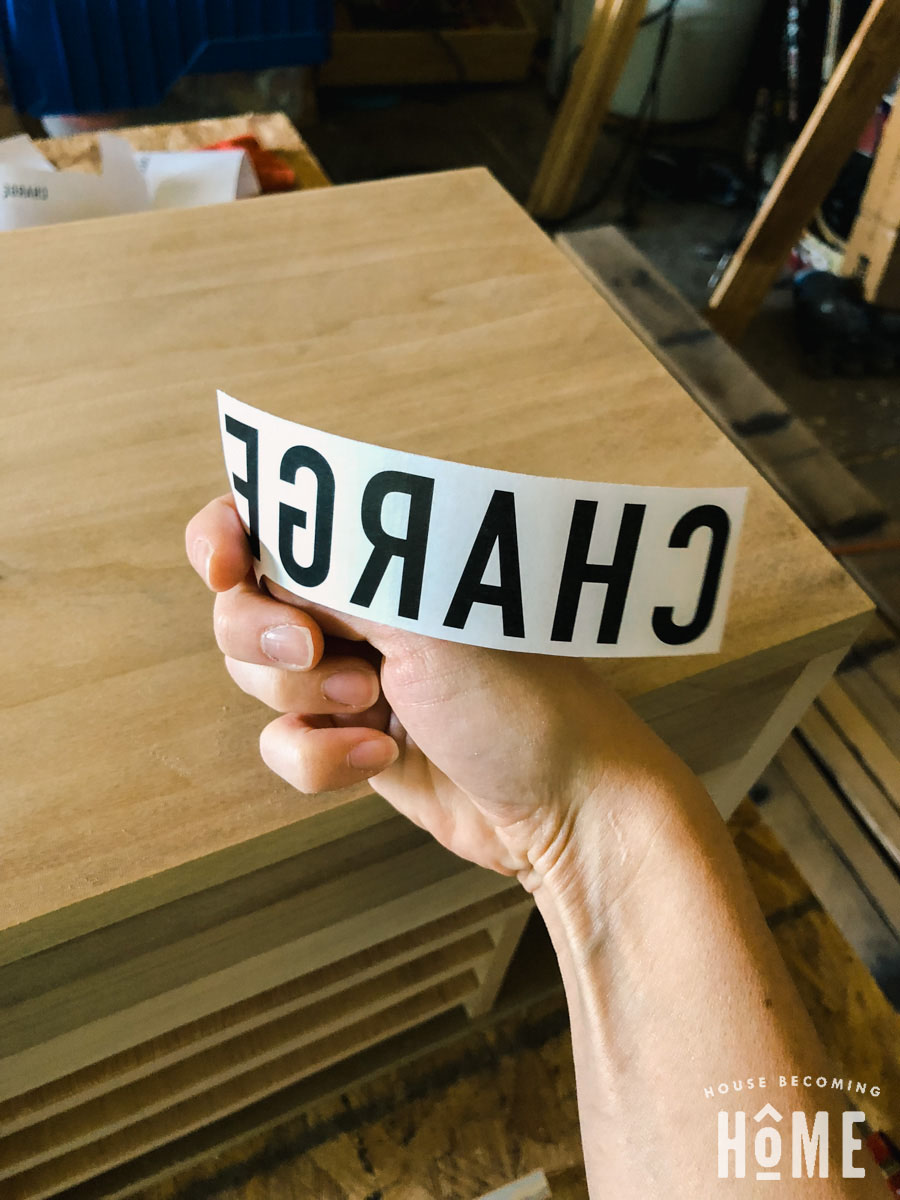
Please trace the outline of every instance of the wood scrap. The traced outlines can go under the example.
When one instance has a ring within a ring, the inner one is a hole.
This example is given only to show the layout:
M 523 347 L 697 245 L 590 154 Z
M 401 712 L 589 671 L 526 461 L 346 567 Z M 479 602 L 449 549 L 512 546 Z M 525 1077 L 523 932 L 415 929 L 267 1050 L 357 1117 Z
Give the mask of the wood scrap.
M 895 75 L 900 57 L 900 6 L 893 0 L 873 0 L 805 125 L 711 297 L 707 312 L 710 323 L 727 341 L 738 341 L 787 260 L 791 249 L 857 143 L 857 139 Z

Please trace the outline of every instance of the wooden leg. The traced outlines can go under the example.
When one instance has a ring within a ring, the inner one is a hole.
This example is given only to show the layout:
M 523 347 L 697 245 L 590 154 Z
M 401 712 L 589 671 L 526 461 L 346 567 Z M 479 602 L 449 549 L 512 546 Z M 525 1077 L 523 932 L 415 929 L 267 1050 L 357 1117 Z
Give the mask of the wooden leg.
M 900 59 L 900 3 L 896 0 L 873 0 L 864 19 L 838 65 L 711 298 L 707 318 L 718 332 L 733 342 L 740 338 L 766 295 L 793 246 L 833 182 L 897 70 Z
M 532 904 L 528 902 L 504 918 L 491 924 L 488 928 L 494 942 L 494 952 L 476 968 L 479 978 L 479 986 L 476 992 L 465 1001 L 465 1007 L 471 1019 L 485 1013 L 493 1006 L 511 960 L 532 910 Z
M 646 0 L 595 0 L 591 23 L 551 133 L 528 200 L 527 209 L 538 218 L 563 218 L 573 204 L 603 120 L 628 57 L 646 6 Z

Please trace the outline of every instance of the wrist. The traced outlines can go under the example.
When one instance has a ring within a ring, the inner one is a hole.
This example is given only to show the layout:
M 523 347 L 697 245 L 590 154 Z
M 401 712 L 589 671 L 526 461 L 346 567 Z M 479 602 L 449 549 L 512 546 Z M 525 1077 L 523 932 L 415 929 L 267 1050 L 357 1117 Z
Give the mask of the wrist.
M 699 862 L 708 865 L 718 846 L 731 845 L 724 826 L 701 782 L 679 760 L 663 769 L 629 770 L 623 779 L 614 779 L 612 771 L 570 810 L 570 816 L 556 843 L 535 858 L 533 894 L 558 953 L 576 962 L 591 958 L 599 946 L 606 946 L 615 929 L 614 914 L 622 908 L 623 897 L 641 907 L 664 901 L 671 885 L 688 877 Z

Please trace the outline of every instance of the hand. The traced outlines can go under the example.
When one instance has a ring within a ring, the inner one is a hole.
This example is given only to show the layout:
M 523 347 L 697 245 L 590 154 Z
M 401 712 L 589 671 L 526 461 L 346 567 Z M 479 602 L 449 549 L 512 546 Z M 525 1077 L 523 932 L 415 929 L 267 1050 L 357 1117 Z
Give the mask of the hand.
M 572 850 L 583 822 L 601 817 L 616 842 L 618 813 L 625 820 L 648 785 L 677 788 L 688 770 L 583 661 L 475 648 L 400 631 L 306 602 L 269 583 L 267 593 L 256 584 L 244 531 L 230 496 L 209 503 L 186 527 L 186 547 L 192 565 L 215 593 L 214 628 L 230 674 L 240 688 L 282 714 L 262 731 L 259 750 L 270 768 L 304 793 L 331 790 L 369 779 L 374 790 L 454 853 L 503 874 L 514 874 L 532 892 L 548 877 L 576 869 Z

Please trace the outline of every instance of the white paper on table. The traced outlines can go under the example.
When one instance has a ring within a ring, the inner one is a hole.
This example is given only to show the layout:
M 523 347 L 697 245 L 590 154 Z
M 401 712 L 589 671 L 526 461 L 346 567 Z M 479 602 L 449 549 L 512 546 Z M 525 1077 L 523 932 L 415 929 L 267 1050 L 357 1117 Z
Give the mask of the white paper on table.
M 54 172 L 57 168 L 47 160 L 27 134 L 19 134 L 0 140 L 0 164 L 7 165 L 18 165 L 44 171 Z
M 251 162 L 243 150 L 135 153 L 124 139 L 105 131 L 96 136 L 101 160 L 100 175 L 71 170 L 58 171 L 47 161 L 27 135 L 19 135 L 0 141 L 0 230 L 4 230 L 169 207 L 184 207 L 225 202 L 260 193 L 260 186 Z
M 13 148 L 12 160 L 4 160 L 0 146 L 0 229 L 12 229 L 145 210 L 150 206 L 147 187 L 134 161 L 132 151 L 126 142 L 112 134 L 102 133 L 97 136 L 101 159 L 100 175 L 76 171 L 62 171 L 22 164 L 30 157 L 21 145 Z
M 216 151 L 154 152 L 138 152 L 134 159 L 146 180 L 153 208 L 188 207 L 226 202 L 260 194 L 260 186 L 253 166 L 245 152 L 239 149 L 225 149 Z
M 361 443 L 275 417 L 218 392 L 219 416 L 228 480 L 257 562 L 257 573 L 297 595 L 348 614 L 451 641 L 496 648 L 578 657 L 622 657 L 712 653 L 720 648 L 746 496 L 746 488 L 677 488 L 597 483 L 532 476 L 463 465 Z

